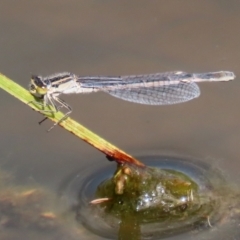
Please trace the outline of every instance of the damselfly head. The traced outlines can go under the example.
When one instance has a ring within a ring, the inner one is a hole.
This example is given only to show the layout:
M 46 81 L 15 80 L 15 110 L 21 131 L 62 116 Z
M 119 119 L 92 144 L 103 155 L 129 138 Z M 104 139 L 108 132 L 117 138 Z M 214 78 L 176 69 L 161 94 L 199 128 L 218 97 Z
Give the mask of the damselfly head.
M 44 96 L 47 92 L 48 90 L 47 86 L 44 82 L 42 77 L 37 75 L 32 75 L 31 80 L 29 86 L 29 92 L 36 97 L 40 98 Z

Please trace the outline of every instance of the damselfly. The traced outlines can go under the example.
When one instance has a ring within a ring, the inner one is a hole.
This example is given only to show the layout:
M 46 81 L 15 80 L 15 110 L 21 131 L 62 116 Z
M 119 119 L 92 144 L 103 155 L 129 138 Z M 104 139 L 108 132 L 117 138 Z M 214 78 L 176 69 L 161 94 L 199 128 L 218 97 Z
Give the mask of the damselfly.
M 48 112 L 55 113 L 59 111 L 59 108 L 63 107 L 67 109 L 65 116 L 52 126 L 49 130 L 67 118 L 72 111 L 72 108 L 66 102 L 59 98 L 59 94 L 88 93 L 102 91 L 108 93 L 113 96 L 118 98 L 132 102 L 151 105 L 169 105 L 188 101 L 197 97 L 200 95 L 200 90 L 196 82 L 225 81 L 233 80 L 235 76 L 233 72 L 224 71 L 203 73 L 189 73 L 178 71 L 174 72 L 170 72 L 142 75 L 118 76 L 114 77 L 108 76 L 80 76 L 67 72 L 59 73 L 44 77 L 37 75 L 32 76 L 29 86 L 29 90 L 35 97 L 43 100 L 43 103 L 36 102 L 44 107 L 48 106 L 52 106 L 54 110 L 49 110 L 43 109 L 42 112 Z

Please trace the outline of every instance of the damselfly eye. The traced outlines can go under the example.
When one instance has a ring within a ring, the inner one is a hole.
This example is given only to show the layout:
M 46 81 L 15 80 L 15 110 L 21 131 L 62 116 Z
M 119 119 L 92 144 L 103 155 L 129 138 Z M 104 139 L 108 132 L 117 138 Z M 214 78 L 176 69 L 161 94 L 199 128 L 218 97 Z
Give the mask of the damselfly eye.
M 36 75 L 32 75 L 32 78 L 31 78 L 35 85 L 41 88 L 42 88 L 46 87 L 43 81 L 41 76 Z
M 33 75 L 30 82 L 29 87 L 29 92 L 35 96 L 35 97 L 42 98 L 47 92 L 47 87 L 41 76 Z
M 29 91 L 32 93 L 36 92 L 36 88 L 35 85 L 31 84 L 29 84 Z

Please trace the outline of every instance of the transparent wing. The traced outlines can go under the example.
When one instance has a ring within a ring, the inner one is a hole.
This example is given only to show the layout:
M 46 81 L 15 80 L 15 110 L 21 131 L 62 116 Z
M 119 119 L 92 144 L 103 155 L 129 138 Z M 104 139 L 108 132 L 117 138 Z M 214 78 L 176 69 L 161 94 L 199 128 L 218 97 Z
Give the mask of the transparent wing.
M 95 91 L 103 91 L 108 93 L 115 97 L 132 102 L 153 105 L 167 105 L 184 102 L 188 101 L 197 97 L 200 95 L 200 90 L 196 82 L 223 81 L 233 80 L 235 77 L 234 73 L 225 71 L 202 73 L 189 73 L 178 71 L 174 72 L 170 72 L 142 75 L 136 75 L 112 77 L 102 76 L 93 76 L 79 77 L 78 80 L 81 86 L 81 89 L 88 88 L 88 92 Z
M 142 104 L 155 105 L 167 105 L 179 103 L 188 101 L 197 97 L 200 95 L 200 90 L 197 84 L 193 82 L 180 82 L 176 84 L 165 85 L 161 86 L 141 87 L 136 88 L 126 87 L 123 89 L 117 89 L 104 91 L 115 97 L 128 101 Z

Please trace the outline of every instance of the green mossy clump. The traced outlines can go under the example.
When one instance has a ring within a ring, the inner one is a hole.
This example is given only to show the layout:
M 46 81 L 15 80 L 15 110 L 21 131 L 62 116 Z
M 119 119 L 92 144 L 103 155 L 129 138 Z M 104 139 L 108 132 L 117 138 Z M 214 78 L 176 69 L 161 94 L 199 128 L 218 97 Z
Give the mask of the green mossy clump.
M 114 216 L 122 220 L 123 218 L 134 217 L 140 223 L 162 222 L 167 220 L 174 221 L 178 219 L 182 220 L 203 210 L 203 206 L 204 204 L 198 192 L 198 185 L 191 179 L 183 173 L 173 170 L 164 170 L 152 167 L 140 168 L 130 165 L 119 165 L 113 177 L 103 182 L 99 185 L 96 193 L 96 197 L 104 200 L 99 202 L 100 207 L 104 212 L 105 214 Z

